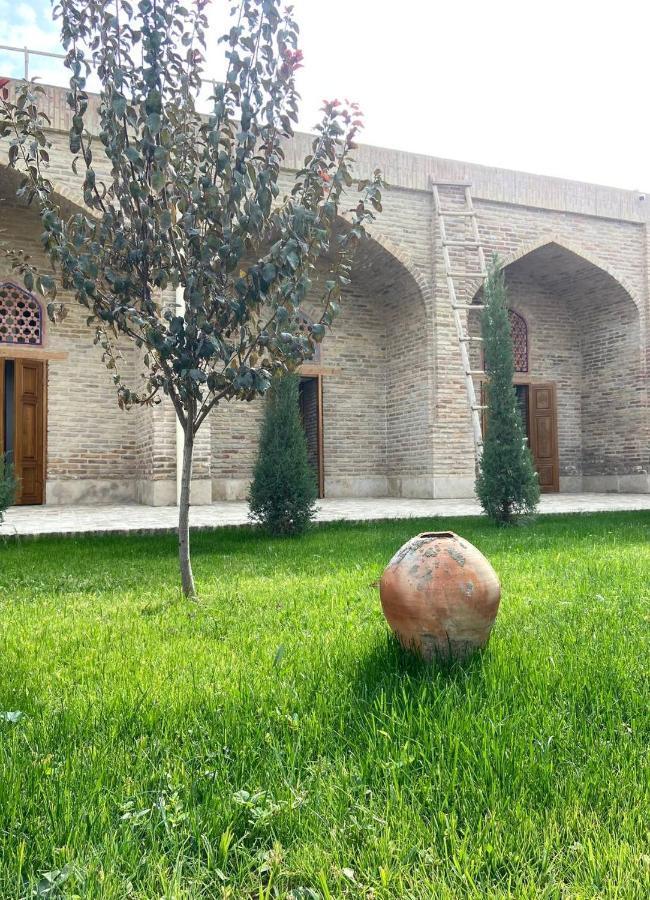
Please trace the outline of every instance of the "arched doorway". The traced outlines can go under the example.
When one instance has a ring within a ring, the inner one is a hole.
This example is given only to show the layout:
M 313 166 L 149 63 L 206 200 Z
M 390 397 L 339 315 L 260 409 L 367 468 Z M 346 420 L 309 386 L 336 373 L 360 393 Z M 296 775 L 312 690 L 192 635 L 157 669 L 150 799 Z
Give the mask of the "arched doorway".
M 305 362 L 298 371 L 303 381 L 303 418 L 309 430 L 308 441 L 320 475 L 320 493 L 327 498 L 404 496 L 409 497 L 432 497 L 433 489 L 432 414 L 430 319 L 432 300 L 412 266 L 399 256 L 399 248 L 387 247 L 378 239 L 363 240 L 354 260 L 350 284 L 345 288 L 339 312 L 320 349 L 320 357 Z M 246 404 L 232 404 L 216 409 L 211 417 L 212 469 L 213 495 L 217 500 L 246 497 L 255 460 L 264 406 L 261 400 Z M 321 316 L 323 291 L 330 269 L 320 265 L 310 275 L 313 285 L 302 306 L 306 320 L 316 320 Z
M 424 280 L 403 248 L 376 234 L 360 244 L 352 266 L 351 283 L 344 293 L 340 315 L 323 345 L 324 363 L 333 370 L 324 380 L 325 497 L 361 496 L 433 497 L 432 410 L 432 345 L 428 337 L 432 330 L 432 300 Z
M 323 436 L 323 370 L 321 364 L 321 344 L 316 344 L 313 355 L 307 364 L 302 366 L 299 372 L 299 405 L 301 421 L 306 438 L 308 461 L 315 474 L 319 499 L 324 497 L 324 459 Z M 301 309 L 298 314 L 301 324 L 301 329 L 306 330 L 313 324 L 312 319 Z
M 32 356 L 33 351 L 43 347 L 43 311 L 38 301 L 26 290 L 12 281 L 0 282 L 0 452 L 12 466 L 18 481 L 16 504 L 40 504 L 44 502 L 45 464 L 46 362 Z
M 553 418 L 552 426 L 557 444 L 560 490 L 632 491 L 647 490 L 650 467 L 648 440 L 648 400 L 639 309 L 631 293 L 605 266 L 555 241 L 550 241 L 504 263 L 509 306 L 526 321 L 528 344 L 528 372 L 516 374 L 515 383 L 544 387 L 543 403 L 551 406 L 539 413 Z M 472 314 L 472 329 L 478 328 L 478 314 Z M 551 427 L 547 420 L 541 427 Z

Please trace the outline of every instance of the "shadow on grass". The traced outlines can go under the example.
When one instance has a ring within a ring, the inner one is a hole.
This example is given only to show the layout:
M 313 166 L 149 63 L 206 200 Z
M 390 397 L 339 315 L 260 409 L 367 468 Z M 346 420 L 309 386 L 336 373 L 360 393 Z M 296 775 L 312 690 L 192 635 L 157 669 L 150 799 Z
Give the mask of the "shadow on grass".
M 350 682 L 352 697 L 356 700 L 366 702 L 371 701 L 382 692 L 389 703 L 393 697 L 398 696 L 401 702 L 407 693 L 417 694 L 424 687 L 435 692 L 444 692 L 452 686 L 456 692 L 463 692 L 471 682 L 475 691 L 478 682 L 482 681 L 486 665 L 489 665 L 489 648 L 477 652 L 463 660 L 452 660 L 439 656 L 430 661 L 426 661 L 416 653 L 404 649 L 392 634 L 387 634 L 385 638 L 376 644 L 350 671 Z

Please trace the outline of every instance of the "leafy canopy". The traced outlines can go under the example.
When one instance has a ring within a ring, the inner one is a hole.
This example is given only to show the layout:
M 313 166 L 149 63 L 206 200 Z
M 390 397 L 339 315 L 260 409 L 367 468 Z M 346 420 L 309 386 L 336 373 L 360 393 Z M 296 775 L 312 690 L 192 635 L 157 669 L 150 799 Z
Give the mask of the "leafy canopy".
M 194 433 L 220 399 L 250 399 L 268 389 L 273 371 L 291 369 L 311 355 L 338 311 L 342 291 L 349 282 L 352 255 L 367 223 L 381 207 L 381 174 L 359 184 L 359 199 L 349 211 L 342 208 L 344 190 L 352 185 L 352 154 L 362 119 L 356 105 L 326 102 L 311 148 L 286 197 L 281 193 L 280 170 L 297 115 L 295 76 L 302 59 L 291 9 L 281 13 L 279 0 L 244 0 L 232 8 L 232 27 L 222 38 L 228 65 L 224 82 L 214 86 L 208 115 L 200 115 L 196 103 L 203 84 L 207 35 L 206 0 L 199 0 L 187 8 L 175 0 L 62 0 L 54 5 L 54 17 L 60 19 L 70 81 L 67 101 L 72 114 L 68 140 L 72 168 L 82 181 L 83 209 L 67 214 L 48 176 L 50 145 L 47 116 L 39 109 L 41 87 L 28 82 L 18 86 L 14 101 L 5 87 L 0 105 L 0 135 L 10 141 L 9 162 L 24 173 L 20 194 L 40 207 L 44 244 L 57 276 L 42 273 L 19 251 L 7 250 L 29 289 L 34 286 L 49 298 L 48 311 L 53 318 L 65 312 L 57 301 L 57 286 L 71 291 L 83 307 L 114 378 L 121 406 L 152 402 L 161 392 L 170 395 L 183 426 Z M 297 313 L 312 284 L 313 269 L 320 258 L 327 266 L 319 319 L 305 330 Z M 143 353 L 143 383 L 127 385 L 119 372 L 118 338 L 131 340 Z M 92 72 L 102 84 L 98 100 L 85 87 Z M 183 305 L 176 309 L 172 289 L 181 288 Z M 334 229 L 338 217 L 346 214 L 346 227 Z M 92 134 L 91 117 L 96 115 L 100 133 Z

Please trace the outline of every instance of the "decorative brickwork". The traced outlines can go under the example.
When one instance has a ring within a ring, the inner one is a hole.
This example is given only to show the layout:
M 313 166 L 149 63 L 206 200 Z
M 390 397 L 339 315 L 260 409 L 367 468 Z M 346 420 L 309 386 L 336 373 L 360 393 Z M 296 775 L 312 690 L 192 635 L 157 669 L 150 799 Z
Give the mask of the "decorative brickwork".
M 512 337 L 515 372 L 523 374 L 528 373 L 528 331 L 526 321 L 523 316 L 513 310 L 509 310 L 509 319 Z

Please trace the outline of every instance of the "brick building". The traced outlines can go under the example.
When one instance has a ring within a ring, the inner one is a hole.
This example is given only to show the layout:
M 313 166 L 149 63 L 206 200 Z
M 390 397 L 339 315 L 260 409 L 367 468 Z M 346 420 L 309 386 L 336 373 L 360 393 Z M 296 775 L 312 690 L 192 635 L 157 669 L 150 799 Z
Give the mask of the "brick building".
M 472 494 L 474 477 L 472 435 L 459 348 L 443 270 L 439 223 L 432 196 L 431 179 L 469 183 L 485 253 L 497 252 L 504 262 L 516 342 L 517 392 L 546 490 L 650 491 L 650 423 L 648 401 L 650 286 L 650 201 L 638 193 L 364 146 L 357 155 L 360 173 L 380 165 L 391 188 L 385 199 L 385 210 L 356 259 L 353 282 L 333 333 L 327 336 L 318 358 L 302 368 L 301 402 L 308 441 L 325 496 L 461 497 Z M 22 503 L 121 502 L 172 504 L 176 498 L 177 442 L 174 413 L 168 405 L 125 413 L 118 409 L 111 380 L 72 297 L 67 320 L 56 326 L 48 325 L 36 300 L 6 271 L 0 301 L 0 440 L 14 452 L 23 482 Z M 263 402 L 227 404 L 216 411 L 198 436 L 193 488 L 194 502 L 244 497 L 252 469 Z M 40 257 L 38 213 L 15 200 L 16 174 L 0 163 L 0 214 L 6 239 Z M 64 92 L 52 87 L 47 96 L 54 146 L 50 176 L 58 195 L 72 208 L 81 202 L 80 185 L 70 171 L 65 142 L 68 123 Z M 460 299 L 469 304 L 480 294 L 480 280 L 471 276 L 472 255 L 457 249 L 454 262 Z M 299 167 L 309 138 L 299 134 L 287 152 L 287 170 Z M 440 187 L 442 201 L 448 209 L 462 206 L 463 186 Z M 462 241 L 469 233 L 469 221 L 458 216 L 452 236 Z M 125 349 L 125 367 L 135 376 L 139 370 L 134 351 Z M 478 328 L 477 312 L 468 313 L 470 334 Z

